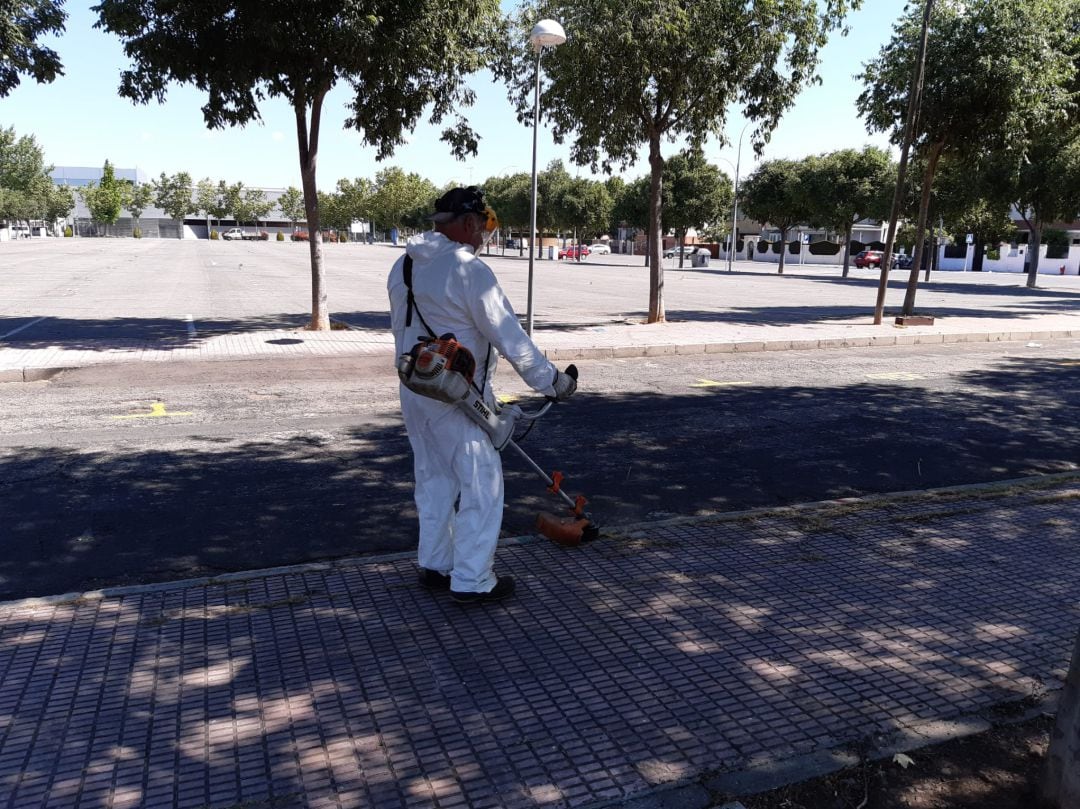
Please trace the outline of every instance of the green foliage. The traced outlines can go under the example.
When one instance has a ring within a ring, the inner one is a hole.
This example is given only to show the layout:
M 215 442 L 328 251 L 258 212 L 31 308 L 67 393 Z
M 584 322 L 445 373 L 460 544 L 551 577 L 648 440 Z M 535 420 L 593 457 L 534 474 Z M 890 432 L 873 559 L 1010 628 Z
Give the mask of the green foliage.
M 132 232 L 133 238 L 140 239 L 142 236 L 142 232 L 139 226 L 134 227 Z
M 808 220 L 811 207 L 806 179 L 809 169 L 807 161 L 778 160 L 762 162 L 757 168 L 741 185 L 740 192 L 742 209 L 744 214 L 763 223 L 770 224 L 780 230 L 780 243 L 786 241 L 789 228 Z M 780 255 L 779 272 L 783 273 L 785 252 L 776 247 Z
M 883 220 L 889 216 L 895 180 L 896 168 L 887 152 L 876 147 L 866 146 L 861 151 L 845 149 L 805 159 L 804 185 L 806 189 L 807 217 L 806 223 L 814 227 L 831 229 L 847 234 L 854 223 L 867 218 Z
M 217 207 L 217 190 L 211 179 L 207 177 L 199 180 L 194 189 L 194 202 L 195 212 L 204 216 L 208 219 L 212 218 L 222 218 L 214 215 Z
M 1048 132 L 1057 135 L 1073 132 L 1080 110 L 1075 102 L 1080 56 L 1075 23 L 1080 7 L 1076 0 L 955 0 L 937 3 L 931 16 L 923 91 L 913 139 L 917 154 L 927 159 L 922 182 L 921 228 L 933 185 L 936 156 L 969 160 L 974 156 L 1011 155 L 1015 190 L 1009 201 L 1019 204 L 1021 212 L 1035 208 L 1022 198 L 1019 187 L 1029 185 L 1021 176 L 1042 172 L 1037 144 Z M 922 4 L 911 4 L 895 26 L 893 37 L 861 74 L 866 87 L 856 102 L 871 131 L 889 131 L 894 144 L 902 140 L 903 121 L 917 49 L 913 45 L 921 28 Z M 914 274 L 903 306 L 906 314 L 914 307 Z M 1038 250 L 1033 250 L 1028 285 L 1034 285 Z M 1033 226 L 1034 246 L 1038 247 L 1038 226 Z
M 973 233 L 976 243 L 993 244 L 1012 240 L 1015 229 L 1010 214 L 1012 188 L 1008 188 L 1007 175 L 991 154 L 975 154 L 964 158 L 953 157 L 943 160 L 938 170 L 934 194 L 934 210 L 942 222 L 944 232 L 959 235 L 962 242 L 967 233 Z
M 63 34 L 67 15 L 63 10 L 63 0 L 5 0 L 0 6 L 0 98 L 6 97 L 20 84 L 21 76 L 27 75 L 39 83 L 50 83 L 59 75 L 63 75 L 63 68 L 57 53 L 39 43 L 38 39 L 45 34 Z
M 68 216 L 76 203 L 70 187 L 55 187 L 49 175 L 53 167 L 45 164 L 43 152 L 32 135 L 17 136 L 13 127 L 0 128 L 0 220 L 18 220 L 43 219 L 51 221 Z
M 285 237 L 283 233 L 279 231 L 278 231 L 276 235 L 276 240 L 280 242 L 281 242 L 285 241 Z
M 506 228 L 521 231 L 527 230 L 530 224 L 531 202 L 531 175 L 524 172 L 502 177 L 489 177 L 482 186 L 488 203 L 496 212 L 501 225 Z
M 650 179 L 647 175 L 636 179 L 625 185 L 615 199 L 615 203 L 612 215 L 614 222 L 620 226 L 629 227 L 639 230 L 646 230 L 648 223 L 650 184 Z
M 73 237 L 73 228 L 69 225 L 65 225 L 63 231 L 65 237 L 69 238 Z
M 182 172 L 169 176 L 163 172 L 157 180 L 153 181 L 155 196 L 155 204 L 160 208 L 170 217 L 181 222 L 190 213 L 194 213 L 196 204 L 193 200 L 193 191 L 191 177 L 187 172 Z M 180 231 L 182 237 L 183 227 Z
M 229 193 L 233 206 L 233 212 L 238 224 L 249 223 L 257 224 L 268 216 L 275 204 L 268 200 L 264 191 L 258 188 L 244 188 L 238 182 L 235 195 Z
M 688 149 L 680 152 L 666 162 L 663 177 L 663 225 L 665 230 L 672 229 L 681 243 L 687 231 L 691 229 L 703 230 L 705 226 L 720 221 L 731 208 L 733 197 L 733 185 L 730 178 L 717 167 L 707 162 L 701 149 Z
M 285 218 L 289 221 L 291 226 L 295 226 L 296 222 L 304 218 L 304 204 L 302 191 L 290 185 L 277 200 L 277 204 Z M 339 183 L 339 191 L 342 184 L 348 181 L 341 180 Z
M 1042 241 L 1047 247 L 1046 258 L 1050 259 L 1067 258 L 1071 241 L 1067 233 L 1063 230 L 1046 228 L 1042 231 Z
M 427 215 L 432 211 L 434 201 L 438 195 L 438 189 L 428 180 L 415 173 L 407 173 L 399 167 L 393 166 L 377 172 L 370 200 L 371 218 L 377 228 L 386 230 L 404 225 L 415 228 L 421 227 Z
M 220 235 L 217 230 L 210 230 L 209 240 L 220 240 Z
M 167 0 L 103 0 L 92 9 L 100 15 L 96 26 L 119 36 L 134 64 L 121 75 L 120 94 L 139 103 L 163 100 L 169 81 L 195 85 L 209 94 L 202 112 L 209 128 L 246 124 L 259 118 L 259 102 L 268 97 L 284 97 L 294 109 L 315 108 L 335 84 L 348 83 L 355 93 L 346 125 L 361 132 L 364 143 L 376 148 L 379 159 L 389 157 L 427 109 L 434 124 L 474 99 L 463 78 L 485 66 L 497 16 L 495 0 L 464 0 L 454 3 L 424 0 L 403 4 L 386 0 L 368 0 L 362 3 L 328 0 L 306 10 L 293 4 L 180 4 Z M 475 135 L 460 117 L 458 127 L 443 134 L 456 153 L 475 152 Z
M 557 213 L 556 217 L 563 229 L 583 234 L 587 238 L 593 238 L 605 233 L 609 224 L 614 204 L 604 183 L 585 178 L 567 178 L 550 201 Z
M 924 148 L 932 143 L 945 143 L 948 150 L 963 153 L 1007 146 L 1029 138 L 1033 119 L 1060 122 L 1076 114 L 1070 94 L 1077 73 L 1074 32 L 1061 22 L 1076 16 L 1076 0 L 955 0 L 936 4 L 931 18 L 924 80 L 915 143 Z M 923 12 L 922 3 L 912 3 L 895 25 L 893 37 L 865 68 L 861 76 L 866 86 L 856 102 L 871 131 L 889 131 L 894 144 L 900 141 Z
M 548 80 L 540 106 L 551 125 L 556 142 L 570 139 L 573 162 L 610 171 L 636 161 L 642 146 L 649 146 L 651 211 L 660 212 L 664 142 L 682 138 L 692 147 L 700 147 L 709 135 L 721 136 L 731 104 L 742 103 L 744 115 L 757 124 L 752 140 L 758 153 L 800 89 L 814 79 L 820 48 L 858 0 L 830 0 L 821 7 L 813 0 L 750 3 L 730 0 L 530 0 L 513 16 L 505 50 L 495 72 L 507 82 L 520 122 L 531 119 L 537 58 L 528 42 L 528 33 L 537 19 L 549 17 L 563 22 L 570 42 L 543 55 L 543 67 Z M 660 216 L 650 215 L 650 322 L 664 320 L 660 252 Z
M 122 184 L 116 179 L 114 169 L 110 161 L 106 160 L 103 169 L 103 173 L 98 190 L 97 200 L 98 206 L 97 215 L 93 217 L 98 221 L 108 224 L 115 224 L 121 212 L 124 193 Z
M 154 189 L 152 185 L 143 183 L 128 187 L 125 198 L 125 206 L 131 215 L 134 221 L 138 223 L 144 211 L 153 204 L 154 198 Z

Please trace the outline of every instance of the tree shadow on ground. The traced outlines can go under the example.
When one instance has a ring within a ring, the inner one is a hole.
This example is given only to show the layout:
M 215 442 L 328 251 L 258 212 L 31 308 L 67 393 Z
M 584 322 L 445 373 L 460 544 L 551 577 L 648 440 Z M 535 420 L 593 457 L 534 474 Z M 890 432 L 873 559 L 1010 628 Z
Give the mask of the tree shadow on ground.
M 764 386 L 698 390 L 681 395 L 645 393 L 601 397 L 583 393 L 539 422 L 522 446 L 544 469 L 564 471 L 567 491 L 586 494 L 600 523 L 615 525 L 667 517 L 1008 478 L 1070 469 L 1080 465 L 1080 379 L 1066 360 L 1005 357 L 993 369 L 966 373 L 962 390 L 937 390 L 910 383 L 859 384 L 843 388 Z M 293 427 L 258 442 L 190 433 L 181 446 L 15 447 L 0 453 L 0 512 L 14 516 L 0 524 L 0 598 L 41 595 L 137 581 L 163 580 L 412 548 L 415 541 L 411 454 L 401 425 L 391 422 L 323 431 Z M 531 534 L 536 512 L 562 508 L 531 471 L 512 454 L 506 460 L 505 534 Z M 396 402 L 383 415 L 396 420 Z

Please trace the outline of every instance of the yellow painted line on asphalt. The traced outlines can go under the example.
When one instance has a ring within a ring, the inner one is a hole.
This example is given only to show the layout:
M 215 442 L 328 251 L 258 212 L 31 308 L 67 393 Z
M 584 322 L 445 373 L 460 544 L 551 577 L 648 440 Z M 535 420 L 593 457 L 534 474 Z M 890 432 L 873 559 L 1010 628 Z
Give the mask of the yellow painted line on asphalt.
M 690 387 L 700 388 L 721 387 L 730 387 L 750 385 L 750 381 L 718 381 L 706 379 L 698 379 L 696 383 L 692 383 Z
M 925 379 L 925 377 L 919 374 L 908 372 L 889 372 L 885 373 L 866 374 L 866 378 L 875 380 L 898 381 L 912 381 Z
M 504 404 L 509 404 L 514 402 L 518 400 L 518 397 L 516 395 L 505 394 L 497 396 L 498 401 Z
M 193 412 L 187 411 L 181 411 L 167 412 L 166 405 L 162 402 L 156 402 L 151 404 L 151 412 L 147 413 L 112 416 L 115 419 L 130 419 L 151 418 L 181 416 L 188 416 L 193 415 Z

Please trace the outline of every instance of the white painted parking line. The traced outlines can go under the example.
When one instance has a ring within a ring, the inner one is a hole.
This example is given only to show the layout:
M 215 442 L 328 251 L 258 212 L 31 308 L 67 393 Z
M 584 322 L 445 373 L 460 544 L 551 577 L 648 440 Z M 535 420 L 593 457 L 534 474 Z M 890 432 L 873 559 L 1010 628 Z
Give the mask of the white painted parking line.
M 36 324 L 48 318 L 43 316 L 10 331 L 0 336 L 0 340 L 3 340 Z
M 195 337 L 196 333 L 196 329 L 194 323 L 192 314 L 187 314 L 185 317 L 187 324 L 187 329 L 189 336 Z

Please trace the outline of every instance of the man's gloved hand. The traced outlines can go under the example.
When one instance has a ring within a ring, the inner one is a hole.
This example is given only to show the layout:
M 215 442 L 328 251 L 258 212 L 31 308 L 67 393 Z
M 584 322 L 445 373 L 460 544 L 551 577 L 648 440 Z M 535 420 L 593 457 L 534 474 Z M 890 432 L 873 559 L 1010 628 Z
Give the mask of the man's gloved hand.
M 577 382 L 578 372 L 576 366 L 572 364 L 567 367 L 565 372 L 556 371 L 555 377 L 552 384 L 555 391 L 555 401 L 564 401 L 574 394 L 577 388 Z

